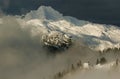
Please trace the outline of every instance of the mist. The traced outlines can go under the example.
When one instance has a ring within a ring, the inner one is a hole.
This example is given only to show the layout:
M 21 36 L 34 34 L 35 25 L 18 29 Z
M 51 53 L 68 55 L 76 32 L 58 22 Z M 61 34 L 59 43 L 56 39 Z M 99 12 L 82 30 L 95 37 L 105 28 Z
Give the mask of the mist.
M 76 64 L 76 62 L 81 61 L 84 63 L 85 62 L 90 62 L 90 64 L 94 65 L 96 62 L 97 58 L 103 57 L 104 56 L 110 62 L 115 60 L 116 58 L 116 55 L 112 53 L 115 51 L 111 51 L 111 53 L 107 53 L 100 55 L 101 54 L 97 51 L 94 51 L 85 45 L 83 41 L 79 39 L 75 39 L 72 46 L 69 49 L 61 51 L 56 51 L 53 53 L 54 51 L 49 51 L 48 49 L 44 48 L 43 43 L 41 40 L 42 35 L 42 31 L 40 34 L 33 36 L 31 32 L 33 26 L 31 24 L 31 27 L 27 26 L 24 26 L 27 28 L 21 28 L 23 27 L 22 24 L 20 24 L 15 16 L 5 16 L 5 15 L 1 17 L 0 24 L 0 79 L 54 79 L 54 75 L 57 73 L 61 72 L 70 68 L 72 64 Z M 92 70 L 91 72 L 87 70 L 85 76 L 81 76 L 78 68 L 78 73 L 74 75 L 75 74 L 71 74 L 71 78 L 67 77 L 64 79 L 95 79 L 97 78 L 93 75 L 97 75 L 101 78 L 100 74 L 102 75 L 104 71 L 96 71 Z M 105 78 L 109 78 L 109 76 L 106 74 L 104 74 Z M 112 77 L 114 78 L 110 78 L 111 79 L 116 79 L 119 77 Z M 117 57 L 119 57 L 119 53 L 118 55 Z M 119 51 L 117 52 L 118 54 L 119 52 Z
M 22 28 L 22 27 L 16 19 L 16 17 L 12 16 L 4 16 L 1 18 L 0 29 L 0 79 L 45 79 L 53 79 L 54 75 L 57 73 L 66 69 L 79 60 L 82 60 L 87 62 L 88 60 L 92 60 L 97 57 L 97 53 L 96 53 L 84 45 L 81 40 L 74 42 L 73 46 L 71 46 L 68 50 L 60 51 L 56 51 L 56 53 L 54 53 L 44 48 L 41 38 L 42 32 L 40 35 L 32 36 L 31 32 L 31 28 Z M 80 42 L 81 41 L 81 44 Z

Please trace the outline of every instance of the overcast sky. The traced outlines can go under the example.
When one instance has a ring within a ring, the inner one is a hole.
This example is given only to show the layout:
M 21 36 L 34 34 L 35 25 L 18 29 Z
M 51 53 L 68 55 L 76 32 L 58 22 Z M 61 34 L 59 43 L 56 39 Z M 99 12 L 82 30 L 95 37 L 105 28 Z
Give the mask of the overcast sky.
M 65 15 L 73 16 L 77 18 L 82 20 L 86 20 L 99 23 L 112 24 L 119 25 L 120 27 L 120 0 L 0 0 L 0 6 L 3 12 L 9 14 L 19 14 L 23 13 L 22 14 L 27 12 L 31 10 L 37 9 L 40 5 L 45 5 L 52 6 L 52 7 Z

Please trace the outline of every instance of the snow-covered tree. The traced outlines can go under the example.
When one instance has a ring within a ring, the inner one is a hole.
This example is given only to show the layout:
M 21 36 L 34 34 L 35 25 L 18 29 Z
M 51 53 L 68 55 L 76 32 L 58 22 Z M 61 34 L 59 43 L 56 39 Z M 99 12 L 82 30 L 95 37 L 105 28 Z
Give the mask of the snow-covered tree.
M 50 33 L 42 36 L 42 40 L 44 44 L 44 45 L 53 47 L 58 48 L 68 48 L 72 43 L 71 37 L 64 33 L 63 33 L 56 31 L 51 31 Z

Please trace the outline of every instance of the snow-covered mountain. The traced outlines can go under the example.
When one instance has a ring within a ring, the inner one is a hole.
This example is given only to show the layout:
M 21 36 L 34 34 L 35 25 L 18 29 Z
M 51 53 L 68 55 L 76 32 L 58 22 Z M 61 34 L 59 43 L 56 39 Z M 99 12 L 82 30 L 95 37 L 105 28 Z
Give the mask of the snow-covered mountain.
M 27 14 L 25 18 L 28 19 L 42 19 L 46 20 L 44 19 L 51 20 L 59 20 L 63 18 L 63 15 L 56 11 L 50 7 L 40 6 L 42 7 L 38 8 L 39 9 L 35 11 L 31 11 L 31 12 Z
M 26 14 L 24 18 L 21 20 L 19 20 L 21 25 L 23 26 L 30 25 L 32 28 L 32 33 L 33 35 L 37 35 L 41 33 L 41 32 L 47 34 L 45 33 L 49 33 L 51 31 L 57 31 L 71 35 L 74 39 L 78 39 L 82 40 L 85 44 L 87 46 L 93 49 L 97 50 L 101 50 L 101 51 L 108 48 L 120 48 L 120 28 L 116 26 L 101 24 L 95 24 L 87 21 L 79 20 L 73 17 L 68 16 L 64 16 L 60 13 L 52 8 L 48 6 L 41 6 L 38 10 L 32 11 L 31 12 Z

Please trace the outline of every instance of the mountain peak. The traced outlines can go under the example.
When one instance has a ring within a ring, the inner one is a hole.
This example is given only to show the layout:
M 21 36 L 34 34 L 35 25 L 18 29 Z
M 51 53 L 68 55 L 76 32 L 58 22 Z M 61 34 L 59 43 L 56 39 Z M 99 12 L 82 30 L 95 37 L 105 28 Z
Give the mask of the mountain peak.
M 28 19 L 41 19 L 54 20 L 58 20 L 63 18 L 63 15 L 57 11 L 52 8 L 53 7 L 47 6 L 40 6 L 37 10 L 33 11 L 29 12 L 31 13 L 26 14 L 25 18 Z

